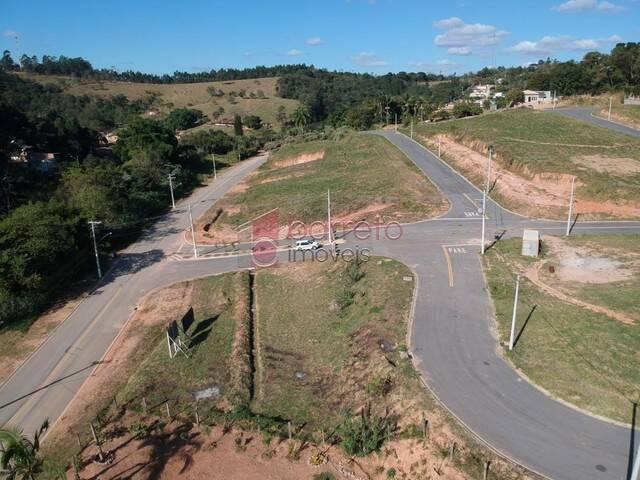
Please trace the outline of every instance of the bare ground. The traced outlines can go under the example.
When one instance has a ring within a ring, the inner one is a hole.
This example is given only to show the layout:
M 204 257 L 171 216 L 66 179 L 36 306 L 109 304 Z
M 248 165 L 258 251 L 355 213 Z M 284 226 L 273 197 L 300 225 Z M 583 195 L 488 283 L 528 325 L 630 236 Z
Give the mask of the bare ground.
M 298 165 L 307 163 L 323 159 L 325 155 L 325 150 L 314 152 L 301 154 L 296 156 L 287 158 L 274 162 L 273 167 L 276 168 L 280 168 Z
M 519 175 L 500 166 L 497 161 L 492 163 L 492 179 L 493 191 L 498 193 L 500 197 L 510 201 L 520 213 L 536 217 L 544 216 L 548 212 L 565 211 L 570 194 L 572 175 L 553 173 L 532 174 L 525 176 Z M 466 146 L 452 140 L 446 136 L 441 136 L 442 148 L 447 160 L 464 174 L 476 179 L 480 180 L 485 178 L 487 166 L 487 157 Z M 634 204 L 620 204 L 609 201 L 594 201 L 582 199 L 577 195 L 574 209 L 574 213 L 583 215 L 602 214 L 624 218 L 640 216 L 640 205 Z M 575 185 L 580 186 L 579 180 Z M 425 142 L 430 140 L 424 137 Z
M 573 158 L 574 163 L 602 173 L 609 173 L 613 175 L 623 176 L 629 174 L 633 174 L 640 173 L 640 162 L 632 158 L 616 157 L 606 157 L 598 155 L 587 155 Z

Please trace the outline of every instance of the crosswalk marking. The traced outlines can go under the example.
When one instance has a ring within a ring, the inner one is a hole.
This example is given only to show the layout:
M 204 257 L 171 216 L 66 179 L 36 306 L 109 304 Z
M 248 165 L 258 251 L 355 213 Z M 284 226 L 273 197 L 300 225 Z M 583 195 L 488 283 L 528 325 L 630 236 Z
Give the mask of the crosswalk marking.
M 461 247 L 448 247 L 447 249 L 449 253 L 458 254 L 465 254 L 467 253 L 465 248 Z
M 464 213 L 466 217 L 478 217 L 481 215 L 477 212 L 473 212 L 468 211 L 464 212 Z

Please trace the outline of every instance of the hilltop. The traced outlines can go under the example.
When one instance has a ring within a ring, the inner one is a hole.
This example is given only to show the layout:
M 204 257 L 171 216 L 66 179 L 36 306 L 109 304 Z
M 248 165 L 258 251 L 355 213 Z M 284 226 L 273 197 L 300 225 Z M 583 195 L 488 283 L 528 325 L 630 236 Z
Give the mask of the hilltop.
M 22 75 L 28 78 L 46 84 L 54 84 L 62 88 L 64 92 L 73 95 L 96 95 L 102 97 L 114 97 L 122 94 L 131 101 L 154 97 L 150 115 L 163 114 L 178 108 L 191 108 L 201 110 L 209 119 L 208 127 L 213 127 L 215 123 L 232 123 L 235 114 L 242 116 L 257 115 L 266 123 L 272 124 L 275 129 L 279 129 L 280 125 L 276 118 L 279 107 L 283 106 L 288 116 L 300 103 L 295 100 L 277 97 L 276 88 L 279 77 L 259 78 L 196 83 L 140 83 L 106 80 L 99 80 L 52 75 Z

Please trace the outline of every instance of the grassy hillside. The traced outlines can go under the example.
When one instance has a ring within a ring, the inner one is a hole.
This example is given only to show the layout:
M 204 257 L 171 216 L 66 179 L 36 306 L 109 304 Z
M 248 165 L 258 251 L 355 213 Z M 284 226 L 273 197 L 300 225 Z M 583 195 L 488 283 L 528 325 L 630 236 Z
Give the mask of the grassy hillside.
M 437 190 L 402 153 L 384 139 L 370 135 L 351 133 L 339 134 L 333 139 L 287 144 L 272 155 L 268 162 L 254 175 L 248 178 L 242 186 L 229 194 L 200 220 L 204 225 L 217 219 L 209 235 L 214 237 L 227 227 L 235 227 L 277 207 L 282 216 L 308 223 L 326 219 L 326 201 L 327 189 L 331 189 L 333 222 L 366 220 L 372 221 L 379 215 L 383 221 L 397 221 L 404 222 L 431 217 L 446 209 L 445 200 Z
M 495 307 L 500 340 L 508 343 L 512 313 L 515 271 L 522 274 L 516 329 L 517 344 L 512 352 L 505 351 L 505 355 L 532 380 L 556 396 L 592 412 L 625 422 L 631 422 L 631 406 L 640 394 L 640 375 L 637 369 L 637 346 L 640 339 L 640 312 L 635 301 L 640 283 L 640 250 L 637 236 L 546 238 L 545 253 L 541 260 L 525 259 L 519 255 L 521 240 L 513 239 L 498 243 L 483 259 Z
M 483 155 L 487 155 L 488 146 L 493 145 L 498 168 L 540 185 L 546 181 L 550 182 L 564 175 L 563 182 L 568 184 L 567 179 L 571 175 L 577 175 L 577 199 L 585 204 L 585 212 L 589 208 L 597 212 L 597 206 L 587 205 L 588 202 L 606 202 L 629 207 L 618 217 L 638 217 L 632 210 L 640 204 L 640 140 L 603 128 L 550 113 L 519 109 L 479 117 L 435 124 L 422 125 L 416 128 L 418 139 L 432 146 L 441 133 Z M 479 185 L 483 184 L 485 177 L 484 167 L 478 171 L 465 170 L 465 165 L 457 165 Z M 513 198 L 506 198 L 500 198 L 509 206 L 516 209 L 523 207 Z M 457 159 L 446 157 L 449 152 L 445 149 L 442 154 L 446 160 L 456 164 Z M 497 186 L 504 180 L 497 174 Z
M 63 77 L 37 75 L 28 77 L 44 83 L 53 83 L 62 87 L 67 92 L 74 95 L 96 95 L 108 97 L 118 95 L 123 95 L 132 100 L 142 98 L 150 94 L 157 95 L 156 107 L 159 112 L 167 112 L 175 108 L 193 108 L 202 110 L 211 120 L 213 112 L 222 107 L 224 111 L 220 118 L 232 120 L 235 114 L 244 115 L 259 115 L 265 123 L 270 123 L 276 128 L 280 128 L 276 119 L 277 108 L 282 105 L 289 114 L 297 107 L 298 101 L 276 97 L 276 86 L 278 78 L 268 78 L 184 84 L 154 84 L 88 80 Z M 211 87 L 223 92 L 223 96 L 213 96 L 207 91 Z M 246 99 L 239 96 L 241 91 L 246 91 Z M 258 98 L 260 90 L 264 93 L 264 98 Z M 239 95 L 234 98 L 230 96 L 231 91 Z M 252 92 L 256 98 L 249 98 Z

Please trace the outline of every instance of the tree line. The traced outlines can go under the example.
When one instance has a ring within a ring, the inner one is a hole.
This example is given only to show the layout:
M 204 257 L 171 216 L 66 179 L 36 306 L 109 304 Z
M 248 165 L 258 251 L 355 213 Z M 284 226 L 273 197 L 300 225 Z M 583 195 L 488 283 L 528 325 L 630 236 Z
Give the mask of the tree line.
M 219 131 L 204 131 L 178 138 L 178 130 L 191 127 L 202 119 L 202 112 L 181 108 L 158 120 L 139 115 L 148 108 L 144 101 L 133 103 L 122 97 L 104 99 L 63 94 L 58 88 L 0 72 L 0 239 L 0 328 L 34 317 L 72 282 L 92 269 L 92 246 L 88 220 L 102 221 L 98 232 L 99 248 L 103 251 L 111 251 L 133 240 L 154 217 L 166 211 L 170 204 L 169 175 L 173 175 L 173 184 L 176 196 L 184 195 L 200 183 L 201 174 L 209 174 L 212 167 L 210 153 L 240 159 L 253 155 L 265 140 L 259 136 L 241 135 L 234 137 Z M 55 171 L 42 171 L 19 159 L 28 144 L 35 150 L 58 153 Z M 102 140 L 103 131 L 117 127 L 118 141 L 108 148 Z M 218 168 L 225 167 L 225 160 L 218 158 Z

